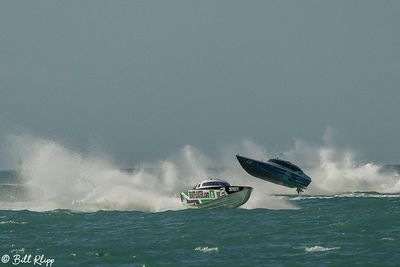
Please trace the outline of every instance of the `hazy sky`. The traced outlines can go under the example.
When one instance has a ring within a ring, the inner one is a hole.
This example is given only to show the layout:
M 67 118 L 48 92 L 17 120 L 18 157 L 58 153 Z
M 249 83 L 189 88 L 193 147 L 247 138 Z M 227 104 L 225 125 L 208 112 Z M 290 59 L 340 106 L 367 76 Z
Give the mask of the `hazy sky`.
M 400 110 L 400 1 L 207 1 L 0 1 L 0 135 L 24 131 L 58 140 L 78 150 L 85 150 L 98 146 L 124 165 L 143 160 L 158 159 L 190 143 L 210 155 L 221 145 L 238 143 L 244 138 L 249 138 L 267 149 L 277 151 L 289 149 L 297 138 L 316 145 L 322 143 L 322 136 L 326 128 L 330 127 L 336 130 L 336 143 L 341 146 L 350 146 L 362 152 L 368 160 L 382 162 L 399 162 Z

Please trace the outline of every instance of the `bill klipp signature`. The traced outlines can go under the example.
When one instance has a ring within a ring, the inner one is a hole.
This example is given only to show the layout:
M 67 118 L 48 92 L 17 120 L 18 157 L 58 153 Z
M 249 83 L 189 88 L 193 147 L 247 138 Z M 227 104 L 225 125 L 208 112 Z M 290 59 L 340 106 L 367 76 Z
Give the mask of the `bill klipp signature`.
M 27 265 L 41 266 L 52 267 L 52 266 L 55 261 L 53 258 L 48 258 L 43 254 L 38 255 L 26 254 L 25 255 L 17 254 L 11 256 L 7 254 L 4 254 L 1 258 L 1 262 L 4 264 L 11 264 L 15 266 L 29 264 Z

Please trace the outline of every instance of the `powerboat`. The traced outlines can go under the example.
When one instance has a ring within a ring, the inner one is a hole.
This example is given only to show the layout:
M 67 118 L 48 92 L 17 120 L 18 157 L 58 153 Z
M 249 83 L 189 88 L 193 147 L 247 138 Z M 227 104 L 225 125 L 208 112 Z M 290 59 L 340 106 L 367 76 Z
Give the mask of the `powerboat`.
M 256 160 L 238 155 L 236 155 L 239 162 L 245 171 L 251 175 L 266 181 L 292 188 L 296 188 L 297 193 L 303 192 L 303 191 L 311 182 L 311 178 L 304 173 L 299 167 L 292 163 L 288 161 L 280 159 L 271 159 L 266 162 Z
M 236 208 L 242 205 L 247 202 L 252 192 L 253 188 L 246 186 L 232 186 L 226 181 L 218 179 L 209 179 L 201 182 L 191 189 L 187 191 L 180 193 L 180 196 L 182 203 L 191 207 L 204 208 Z

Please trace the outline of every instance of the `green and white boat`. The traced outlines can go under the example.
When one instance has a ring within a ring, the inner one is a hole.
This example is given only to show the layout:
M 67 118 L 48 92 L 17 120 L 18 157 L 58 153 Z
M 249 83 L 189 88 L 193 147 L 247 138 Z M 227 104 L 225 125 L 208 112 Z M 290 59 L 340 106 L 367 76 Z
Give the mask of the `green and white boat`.
M 193 189 L 180 193 L 181 200 L 183 204 L 193 207 L 202 208 L 235 208 L 240 206 L 247 202 L 252 192 L 253 188 L 246 186 L 232 186 L 227 182 L 223 180 L 217 179 L 212 179 L 199 182 Z

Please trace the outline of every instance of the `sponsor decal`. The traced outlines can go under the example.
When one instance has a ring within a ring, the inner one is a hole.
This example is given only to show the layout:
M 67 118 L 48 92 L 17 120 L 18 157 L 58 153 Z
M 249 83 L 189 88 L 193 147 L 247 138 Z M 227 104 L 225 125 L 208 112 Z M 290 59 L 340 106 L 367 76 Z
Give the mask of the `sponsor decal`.
M 222 187 L 218 190 L 219 189 L 201 190 L 189 190 L 188 193 L 188 199 L 192 200 L 197 199 L 216 199 L 220 197 L 227 196 L 229 191 L 230 192 L 238 192 L 240 188 L 235 186 L 233 187 Z
M 215 192 L 213 191 L 215 190 L 190 190 L 188 191 L 189 199 L 213 199 L 219 197 L 219 194 Z
M 215 195 L 214 190 L 211 190 L 209 191 L 210 195 L 209 193 L 210 197 L 211 198 L 215 198 Z
M 228 195 L 225 189 L 225 187 L 221 187 L 220 190 L 219 194 L 221 197 L 224 196 Z

